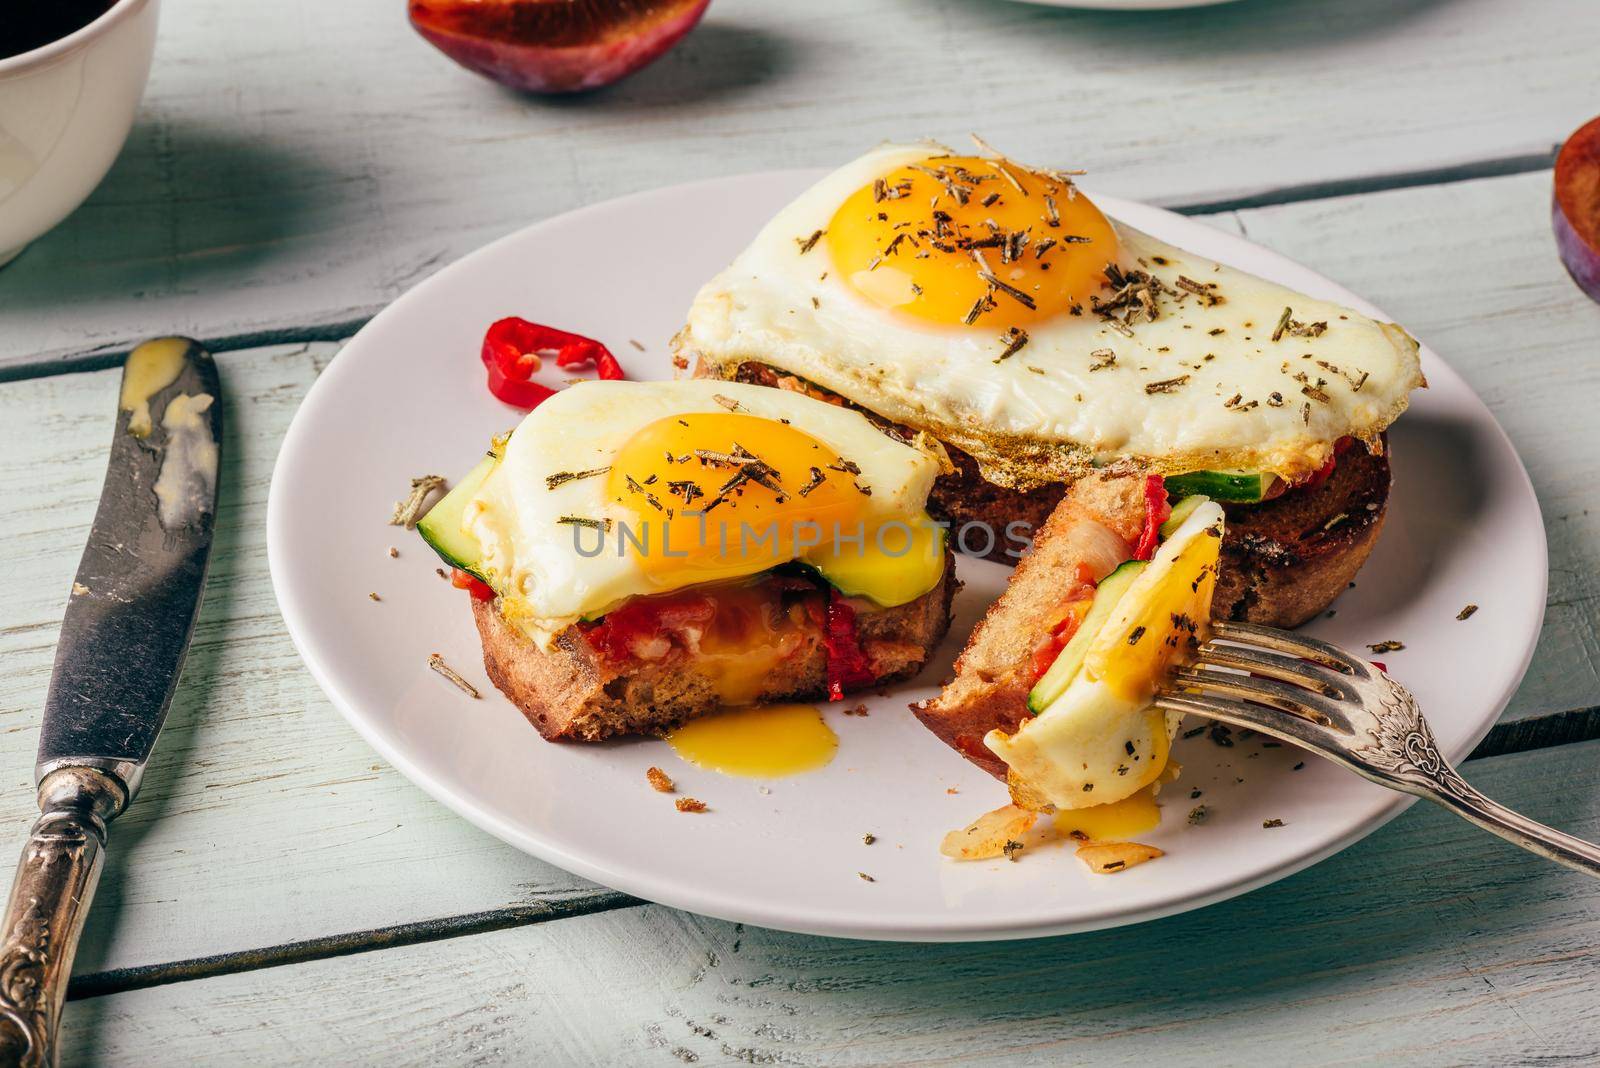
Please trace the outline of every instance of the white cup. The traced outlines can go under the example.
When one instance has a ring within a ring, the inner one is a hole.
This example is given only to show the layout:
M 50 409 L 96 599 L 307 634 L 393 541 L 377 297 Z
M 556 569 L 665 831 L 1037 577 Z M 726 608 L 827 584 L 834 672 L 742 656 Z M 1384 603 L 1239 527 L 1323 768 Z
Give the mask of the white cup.
M 119 0 L 101 16 L 74 33 L 28 52 L 0 60 L 0 267 L 11 260 L 29 243 L 62 221 L 88 197 L 104 176 L 124 144 L 148 77 L 155 39 L 159 0 Z

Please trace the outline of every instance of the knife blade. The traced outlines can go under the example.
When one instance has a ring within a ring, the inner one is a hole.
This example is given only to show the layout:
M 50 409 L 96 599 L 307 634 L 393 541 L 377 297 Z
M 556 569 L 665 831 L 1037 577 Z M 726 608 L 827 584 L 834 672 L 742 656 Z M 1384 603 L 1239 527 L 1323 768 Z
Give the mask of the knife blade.
M 63 619 L 43 721 L 36 769 L 37 779 L 66 764 L 100 767 L 117 775 L 132 796 L 159 734 L 189 643 L 208 566 L 214 523 L 222 425 L 219 382 L 214 361 L 198 343 L 180 337 L 148 341 L 132 351 L 125 365 L 118 414 L 104 488 Z
M 125 362 L 117 419 L 102 496 L 66 607 L 44 711 L 36 774 L 41 815 L 29 834 L 0 929 L 0 961 L 6 962 L 6 980 L 0 983 L 0 1065 L 50 1066 L 56 1062 L 55 1040 L 71 965 L 103 861 L 107 824 L 131 802 L 163 725 L 200 606 L 215 524 L 222 427 L 220 383 L 210 353 L 189 338 L 161 338 L 137 346 Z

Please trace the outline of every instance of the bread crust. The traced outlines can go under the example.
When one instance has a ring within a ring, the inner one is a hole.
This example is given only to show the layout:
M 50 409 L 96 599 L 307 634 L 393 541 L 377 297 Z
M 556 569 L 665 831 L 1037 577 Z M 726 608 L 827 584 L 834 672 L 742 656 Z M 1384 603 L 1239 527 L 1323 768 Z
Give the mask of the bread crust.
M 1226 527 L 1212 617 L 1294 628 L 1316 616 L 1349 586 L 1375 546 L 1385 520 L 1392 482 L 1388 452 L 1370 453 L 1358 445 L 1343 453 L 1328 480 L 1316 488 L 1293 491 L 1274 499 L 1250 505 L 1225 505 Z
M 553 741 L 594 741 L 621 734 L 660 734 L 691 718 L 717 711 L 723 705 L 714 677 L 692 653 L 679 649 L 660 661 L 616 663 L 575 626 L 565 629 L 546 652 L 503 618 L 494 603 L 473 599 L 472 610 L 483 647 L 485 669 L 492 683 L 517 706 L 545 739 Z M 934 590 L 898 608 L 857 612 L 857 635 L 874 677 L 865 689 L 902 680 L 918 672 L 949 629 L 951 600 L 956 589 L 953 558 L 947 550 L 944 573 Z M 797 648 L 773 670 L 767 670 L 753 702 L 824 700 L 827 696 L 827 655 L 820 626 L 807 623 Z

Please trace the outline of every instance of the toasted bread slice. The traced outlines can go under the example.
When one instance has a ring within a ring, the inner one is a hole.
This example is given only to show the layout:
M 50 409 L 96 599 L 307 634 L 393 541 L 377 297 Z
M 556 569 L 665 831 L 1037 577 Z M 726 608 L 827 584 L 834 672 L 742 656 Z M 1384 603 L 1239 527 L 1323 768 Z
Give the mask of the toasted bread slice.
M 785 594 L 782 645 L 731 652 L 726 645 L 711 654 L 698 634 L 689 642 L 665 641 L 647 659 L 616 650 L 583 626 L 568 627 L 545 652 L 503 618 L 492 602 L 472 601 L 488 676 L 547 740 L 592 741 L 620 734 L 659 734 L 691 718 L 717 711 L 723 704 L 825 699 L 828 695 L 828 657 L 821 620 L 824 590 Z M 949 629 L 951 600 L 956 588 L 952 557 L 947 553 L 945 571 L 938 585 L 922 597 L 899 607 L 878 610 L 857 602 L 856 633 L 872 679 L 851 689 L 865 689 L 908 678 L 917 672 Z M 731 683 L 740 691 L 738 701 L 729 701 L 730 673 L 741 673 Z
M 1317 615 L 1347 588 L 1375 546 L 1386 515 L 1392 480 L 1388 453 L 1370 453 L 1358 445 L 1341 455 L 1332 475 L 1318 487 L 1298 489 L 1261 503 L 1225 505 L 1226 525 L 1213 617 L 1284 627 L 1296 627 Z
M 1319 486 L 1295 490 L 1269 502 L 1226 505 L 1228 524 L 1214 609 L 1216 617 L 1284 627 L 1297 626 L 1327 607 L 1361 568 L 1376 542 L 1386 512 L 1390 487 L 1390 469 L 1387 454 L 1369 453 L 1359 446 L 1341 455 L 1333 476 Z M 998 532 L 1017 522 L 1040 535 L 1067 488 L 1054 484 L 1022 492 L 986 481 L 971 456 L 945 441 L 944 446 L 954 469 L 936 479 L 928 504 L 931 513 L 955 527 L 979 522 Z M 859 407 L 813 384 L 760 363 L 747 362 L 737 367 L 737 380 L 799 391 L 833 403 Z M 1015 564 L 1016 539 L 997 536 L 987 557 L 1002 563 Z M 696 375 L 711 376 L 710 368 L 697 367 Z

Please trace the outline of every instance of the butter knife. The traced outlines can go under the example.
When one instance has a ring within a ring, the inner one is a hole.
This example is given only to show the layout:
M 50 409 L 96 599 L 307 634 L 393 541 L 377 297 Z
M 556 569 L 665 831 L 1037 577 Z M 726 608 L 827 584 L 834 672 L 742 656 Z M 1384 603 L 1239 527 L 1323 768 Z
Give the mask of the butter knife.
M 75 951 L 102 865 L 108 823 L 131 803 L 162 726 L 193 631 L 209 561 L 215 515 L 222 423 L 218 373 L 209 352 L 189 338 L 161 338 L 139 345 L 126 359 L 107 475 L 96 515 L 65 610 L 43 717 L 35 776 L 41 813 L 23 850 L 0 932 L 0 1065 L 48 1066 L 56 1063 L 56 1036 Z

